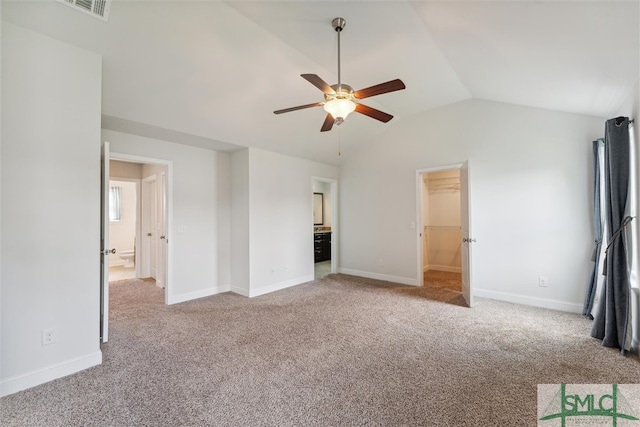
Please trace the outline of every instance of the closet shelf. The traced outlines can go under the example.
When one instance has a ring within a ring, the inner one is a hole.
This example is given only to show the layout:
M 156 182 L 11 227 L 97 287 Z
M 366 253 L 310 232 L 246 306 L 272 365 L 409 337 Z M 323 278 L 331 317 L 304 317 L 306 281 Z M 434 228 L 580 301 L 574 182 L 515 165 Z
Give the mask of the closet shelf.
M 432 225 L 423 226 L 425 230 L 430 230 L 451 231 L 459 231 L 461 230 L 461 226 L 456 226 L 448 225 L 442 226 Z

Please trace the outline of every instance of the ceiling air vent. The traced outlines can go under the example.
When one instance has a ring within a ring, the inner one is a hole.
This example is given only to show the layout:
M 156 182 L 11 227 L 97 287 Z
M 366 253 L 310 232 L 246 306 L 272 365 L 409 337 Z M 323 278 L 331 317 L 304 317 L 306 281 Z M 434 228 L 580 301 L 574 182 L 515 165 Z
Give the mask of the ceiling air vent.
M 109 9 L 110 11 L 111 0 L 56 0 L 59 2 L 67 5 L 75 9 L 83 12 L 98 18 L 104 21 L 108 21 Z

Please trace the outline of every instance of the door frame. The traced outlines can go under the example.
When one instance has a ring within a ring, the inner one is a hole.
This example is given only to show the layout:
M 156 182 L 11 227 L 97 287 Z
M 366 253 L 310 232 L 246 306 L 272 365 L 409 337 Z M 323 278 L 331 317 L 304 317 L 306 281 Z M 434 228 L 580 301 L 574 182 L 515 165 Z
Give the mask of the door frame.
M 115 152 L 110 152 L 109 159 L 135 163 L 160 165 L 165 166 L 166 176 L 165 194 L 166 202 L 165 219 L 166 217 L 166 238 L 164 244 L 159 246 L 166 249 L 165 260 L 166 258 L 165 273 L 164 301 L 165 305 L 169 304 L 170 287 L 173 281 L 173 259 L 174 255 L 172 246 L 168 244 L 173 228 L 173 161 L 168 160 L 128 154 Z
M 313 201 L 313 182 L 322 182 L 330 185 L 331 196 L 330 200 L 331 206 L 331 229 L 332 233 L 331 238 L 331 273 L 333 274 L 338 272 L 338 240 L 339 232 L 338 209 L 338 179 L 313 176 L 311 178 L 310 199 L 311 203 L 310 214 L 310 230 L 313 230 L 313 216 L 314 212 Z M 315 263 L 312 257 L 312 267 Z M 313 238 L 308 241 L 313 243 Z M 313 246 L 310 253 L 313 254 Z
M 469 165 L 467 160 L 459 163 L 416 169 L 416 217 L 418 226 L 417 239 L 417 257 L 416 261 L 417 281 L 418 286 L 423 286 L 424 282 L 423 259 L 424 259 L 423 246 L 423 236 L 424 230 L 422 206 L 423 206 L 423 190 L 422 175 L 435 172 L 439 172 L 449 170 L 461 170 Z M 470 200 L 467 206 L 468 219 L 470 224 L 472 219 L 471 212 L 471 205 Z M 469 277 L 472 284 L 472 274 L 471 261 L 469 260 L 467 268 Z M 465 267 L 461 265 L 463 272 Z M 472 295 L 472 290 L 469 291 Z M 463 264 L 465 261 L 461 260 Z

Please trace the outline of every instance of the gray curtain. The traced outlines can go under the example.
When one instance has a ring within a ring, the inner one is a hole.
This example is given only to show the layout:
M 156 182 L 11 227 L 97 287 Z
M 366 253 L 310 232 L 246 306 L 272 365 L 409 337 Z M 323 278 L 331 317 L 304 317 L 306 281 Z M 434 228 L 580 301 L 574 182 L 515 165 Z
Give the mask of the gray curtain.
M 629 302 L 630 284 L 628 274 L 626 248 L 624 240 L 624 228 L 629 219 L 625 219 L 624 215 L 626 207 L 629 179 L 629 119 L 625 117 L 608 120 L 605 125 L 605 183 L 607 219 L 607 227 L 611 230 L 605 257 L 605 280 L 591 332 L 591 336 L 602 340 L 603 346 L 620 348 L 623 353 L 628 346 L 626 341 L 629 313 Z
M 591 273 L 590 281 L 587 290 L 582 314 L 591 317 L 591 313 L 593 306 L 597 288 L 597 278 L 599 273 L 597 269 L 600 259 L 600 255 L 602 243 L 603 233 L 601 210 L 601 195 L 600 190 L 603 173 L 600 167 L 599 148 L 604 142 L 603 138 L 592 142 L 593 150 L 594 179 L 593 216 L 593 227 L 595 239 L 595 246 L 592 258 L 594 264 Z

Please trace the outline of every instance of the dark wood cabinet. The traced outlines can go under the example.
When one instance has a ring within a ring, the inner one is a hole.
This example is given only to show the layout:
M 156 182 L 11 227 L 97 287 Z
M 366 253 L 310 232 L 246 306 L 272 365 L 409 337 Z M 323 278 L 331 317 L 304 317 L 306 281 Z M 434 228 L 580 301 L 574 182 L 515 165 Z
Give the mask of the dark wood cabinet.
M 314 247 L 315 263 L 328 260 L 332 259 L 331 258 L 331 232 L 319 232 L 314 234 Z

